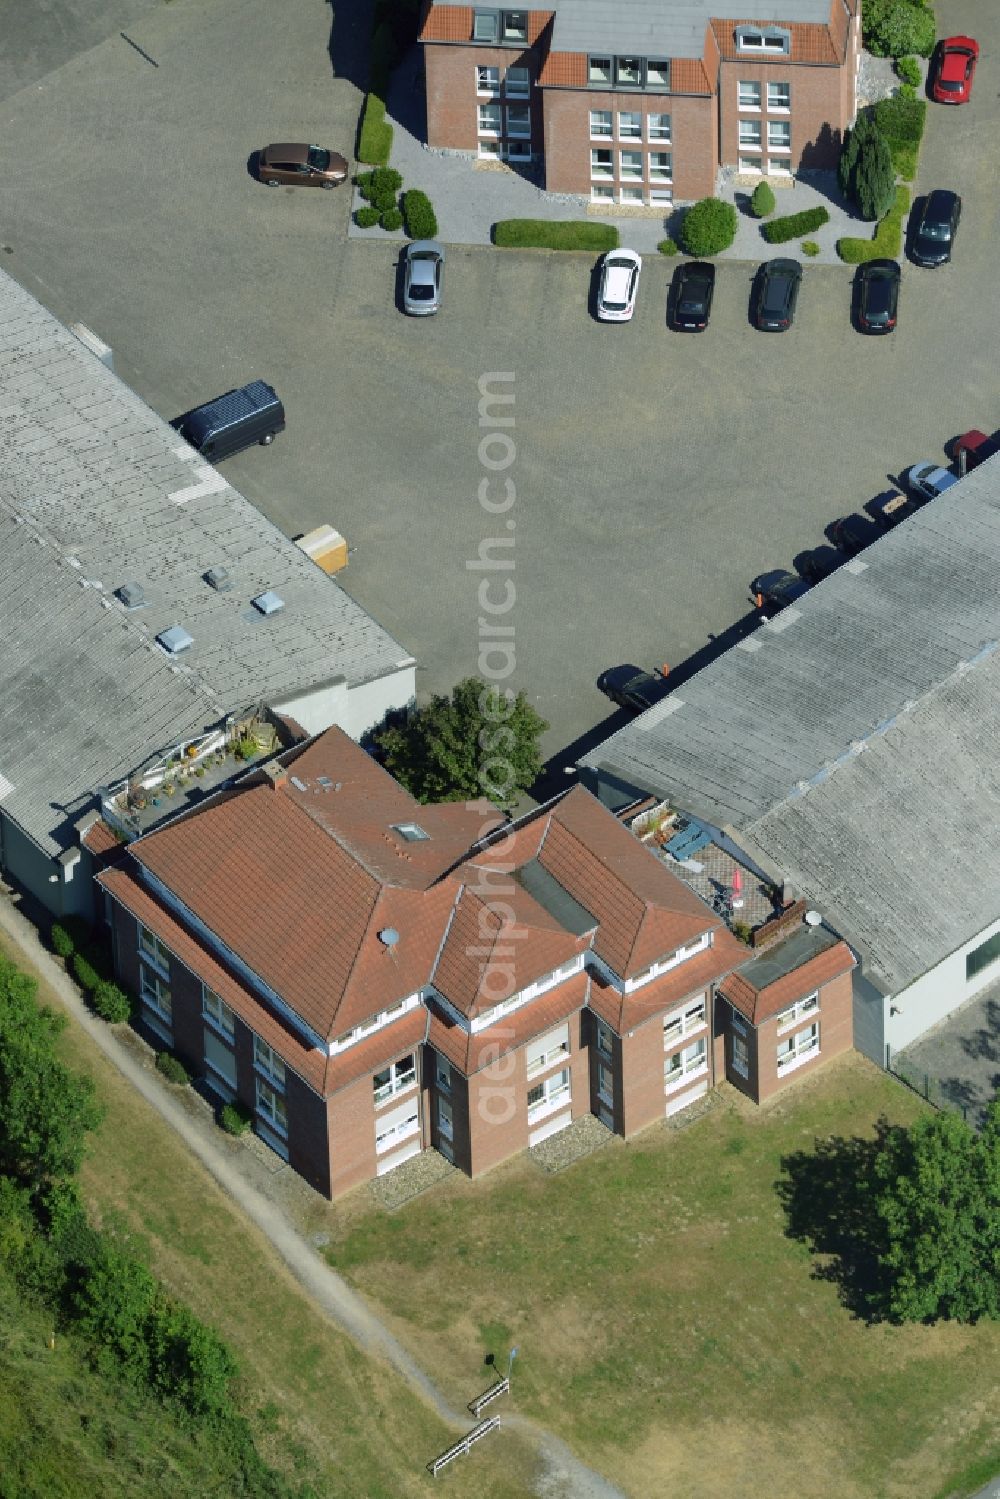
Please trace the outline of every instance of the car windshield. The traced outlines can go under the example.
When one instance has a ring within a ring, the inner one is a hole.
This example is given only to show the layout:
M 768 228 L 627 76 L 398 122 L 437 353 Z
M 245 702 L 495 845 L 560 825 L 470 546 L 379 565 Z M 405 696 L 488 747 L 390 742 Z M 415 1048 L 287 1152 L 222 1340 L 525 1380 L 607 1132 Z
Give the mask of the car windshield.
M 329 168 L 330 162 L 330 151 L 313 146 L 308 147 L 308 164 L 311 169 L 318 171 L 325 171 Z
M 939 86 L 943 92 L 961 92 L 964 87 L 964 79 L 960 80 L 942 77 L 939 81 Z
M 409 293 L 412 300 L 431 300 L 434 294 L 434 288 L 432 284 L 418 282 L 411 285 Z
M 929 222 L 922 225 L 920 232 L 924 237 L 932 239 L 948 239 L 950 232 L 950 228 L 947 223 L 937 222 Z

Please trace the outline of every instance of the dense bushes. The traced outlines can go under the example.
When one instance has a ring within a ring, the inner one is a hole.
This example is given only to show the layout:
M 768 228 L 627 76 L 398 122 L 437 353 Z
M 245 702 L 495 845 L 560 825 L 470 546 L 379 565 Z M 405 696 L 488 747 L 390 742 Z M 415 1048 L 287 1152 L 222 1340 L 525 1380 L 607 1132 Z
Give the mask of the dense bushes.
M 902 184 L 896 186 L 894 204 L 879 224 L 873 238 L 869 240 L 854 238 L 843 238 L 837 241 L 837 253 L 843 261 L 851 265 L 878 258 L 898 259 L 902 245 L 902 222 L 909 208 L 909 190 Z
M 219 1122 L 222 1128 L 232 1136 L 239 1137 L 246 1133 L 251 1124 L 251 1116 L 248 1110 L 238 1102 L 228 1102 L 222 1106 L 219 1116 Z
M 658 242 L 657 249 L 659 253 L 665 256 L 675 256 L 678 252 L 678 247 L 675 241 L 671 238 L 667 238 Z
M 927 105 L 925 100 L 916 98 L 913 92 L 903 92 L 909 87 L 905 84 L 896 96 L 881 101 L 875 106 L 874 117 L 875 125 L 888 143 L 895 173 L 904 180 L 912 181 L 916 174 L 918 152 L 924 129 Z
M 369 201 L 374 201 L 376 195 L 388 193 L 392 197 L 401 190 L 403 178 L 396 169 L 388 167 L 376 167 L 375 169 L 357 174 L 354 180 L 362 197 Z
M 865 0 L 862 12 L 864 46 L 875 55 L 897 57 L 915 53 L 925 57 L 929 56 L 933 48 L 935 35 L 934 16 L 920 0 Z
M 378 224 L 380 216 L 378 210 L 368 205 L 358 209 L 354 215 L 356 224 L 361 228 L 366 229 L 375 227 Z
M 411 239 L 434 239 L 439 231 L 435 214 L 429 198 L 422 190 L 410 189 L 403 194 L 401 203 L 406 232 Z
M 69 932 L 61 924 L 53 924 L 51 931 L 51 941 L 53 949 L 58 956 L 65 960 L 69 959 L 74 952 L 75 944 Z
M 838 182 L 845 195 L 853 199 L 862 218 L 879 219 L 890 209 L 893 199 L 896 170 L 890 141 L 876 110 L 874 114 L 860 114 L 855 125 L 848 131 L 838 164 Z M 902 111 L 883 116 L 898 131 L 904 132 L 909 138 L 914 128 L 922 131 L 922 116 L 913 118 L 911 107 L 916 101 L 903 100 Z
M 557 221 L 526 219 L 511 219 L 496 222 L 493 227 L 493 241 L 496 246 L 515 248 L 523 247 L 562 250 L 603 251 L 619 247 L 618 229 L 613 225 L 583 221 Z
M 701 257 L 715 255 L 728 248 L 733 243 L 737 228 L 737 217 L 734 205 L 715 198 L 707 198 L 695 203 L 685 214 L 681 229 L 681 244 L 688 255 Z
M 776 202 L 773 190 L 767 182 L 762 180 L 755 188 L 751 196 L 750 205 L 752 214 L 757 218 L 764 218 L 773 213 L 776 206 Z
M 817 206 L 795 214 L 779 217 L 762 226 L 761 232 L 766 241 L 773 244 L 783 243 L 803 236 L 819 228 L 829 221 L 829 211 L 823 206 Z
M 155 1065 L 157 1069 L 169 1082 L 180 1085 L 187 1085 L 190 1080 L 188 1072 L 186 1068 L 179 1058 L 166 1050 L 157 1054 Z
M 895 59 L 895 69 L 897 74 L 903 82 L 915 88 L 922 82 L 922 71 L 915 57 L 907 55 Z
M 364 107 L 358 145 L 358 160 L 378 166 L 385 166 L 388 162 L 392 147 L 393 129 L 385 117 L 385 102 L 376 92 L 369 92 Z
M 394 232 L 402 228 L 403 218 L 401 211 L 394 205 L 381 212 L 379 219 L 380 226 L 384 231 Z
M 103 1019 L 112 1024 L 126 1023 L 131 1017 L 133 1006 L 130 996 L 118 986 L 109 980 L 100 980 L 95 987 L 91 996 L 91 1002 L 96 1013 Z

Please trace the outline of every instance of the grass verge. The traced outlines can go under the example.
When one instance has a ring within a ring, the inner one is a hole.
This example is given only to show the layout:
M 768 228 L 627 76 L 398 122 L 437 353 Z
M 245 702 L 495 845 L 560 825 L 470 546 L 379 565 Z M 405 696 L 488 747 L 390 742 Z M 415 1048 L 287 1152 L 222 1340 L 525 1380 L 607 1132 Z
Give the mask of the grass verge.
M 836 247 L 839 256 L 845 263 L 856 264 L 878 258 L 898 259 L 902 248 L 903 220 L 909 208 L 910 197 L 908 187 L 899 183 L 895 190 L 895 200 L 892 208 L 879 223 L 871 240 L 849 237 L 838 239 Z
M 493 226 L 493 243 L 499 247 L 522 248 L 543 248 L 556 250 L 603 251 L 618 248 L 619 236 L 616 226 L 585 221 L 556 221 L 525 219 L 497 221 Z

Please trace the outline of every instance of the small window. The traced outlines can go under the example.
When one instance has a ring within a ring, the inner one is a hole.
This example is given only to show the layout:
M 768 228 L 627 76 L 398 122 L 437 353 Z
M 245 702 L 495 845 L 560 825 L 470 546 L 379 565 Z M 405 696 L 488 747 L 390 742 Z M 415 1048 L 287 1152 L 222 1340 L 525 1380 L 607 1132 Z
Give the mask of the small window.
M 591 189 L 591 201 L 594 203 L 610 203 L 614 201 L 614 196 L 613 187 L 609 184 L 593 183 Z
M 966 976 L 967 982 L 1000 958 L 1000 932 L 992 937 L 966 955 Z
M 478 143 L 478 156 L 481 158 L 496 159 L 500 159 L 501 155 L 501 147 L 498 139 L 481 138 Z
M 641 204 L 644 200 L 643 189 L 641 185 L 636 186 L 622 186 L 620 193 L 620 202 L 624 204 Z
M 672 188 L 666 187 L 654 187 L 650 187 L 649 196 L 649 203 L 654 206 L 665 205 L 670 205 L 673 200 L 673 195 Z
M 742 1036 L 734 1034 L 732 1038 L 732 1068 L 735 1073 L 745 1079 L 749 1079 L 749 1049 L 747 1040 Z
M 739 143 L 741 147 L 760 147 L 762 138 L 761 125 L 760 121 L 754 120 L 739 120 Z
M 450 1063 L 443 1057 L 437 1055 L 435 1073 L 437 1086 L 447 1092 L 451 1092 L 452 1080 L 452 1069 Z
M 480 135 L 498 136 L 500 132 L 500 123 L 501 119 L 500 108 L 498 104 L 478 105 L 477 116 L 478 114 L 477 128 Z
M 647 124 L 648 140 L 669 143 L 671 139 L 671 115 L 662 113 L 651 113 L 647 118 Z
M 530 107 L 526 106 L 511 106 L 506 109 L 506 133 L 509 137 L 518 138 L 529 138 L 531 133 Z
M 768 147 L 772 150 L 790 150 L 791 145 L 790 122 L 781 120 L 768 120 Z
M 642 82 L 642 59 L 635 57 L 617 57 L 615 71 L 615 82 L 620 87 L 639 87 Z
M 528 33 L 528 12 L 503 12 L 503 41 L 526 42 Z
M 487 11 L 476 11 L 474 15 L 473 34 L 473 40 L 483 42 L 495 42 L 497 38 L 498 27 L 497 22 L 498 18 L 495 12 Z
M 639 151 L 621 151 L 620 156 L 620 176 L 622 180 L 641 180 L 643 175 L 643 153 Z
M 774 27 L 761 28 L 757 27 L 742 27 L 737 29 L 735 37 L 737 50 L 743 52 L 790 53 L 790 33 L 782 28 Z
M 256 1097 L 257 1113 L 266 1124 L 283 1138 L 287 1135 L 287 1116 L 285 1100 L 261 1079 L 256 1079 Z
M 607 110 L 594 111 L 590 112 L 590 135 L 592 139 L 612 139 L 612 112 Z
M 761 84 L 756 81 L 743 80 L 738 82 L 738 109 L 743 110 L 759 110 L 761 106 Z
M 605 1056 L 610 1058 L 613 1053 L 613 1043 L 611 1030 L 605 1025 L 599 1022 L 597 1026 L 597 1042 L 598 1050 Z
M 608 57 L 600 57 L 590 56 L 589 61 L 588 75 L 590 84 L 601 86 L 610 86 L 612 81 L 612 59 Z
M 623 140 L 642 140 L 642 114 L 634 111 L 620 111 L 618 117 L 618 130 L 619 138 Z
M 450 1142 L 453 1138 L 453 1113 L 451 1105 L 447 1100 L 439 1097 L 437 1102 L 438 1126 L 441 1135 Z
M 655 151 L 650 153 L 649 164 L 650 181 L 670 181 L 672 177 L 672 156 L 670 152 Z
M 530 161 L 532 156 L 530 140 L 512 140 L 508 142 L 506 149 L 508 161 Z
M 477 93 L 484 95 L 496 95 L 499 91 L 499 68 L 494 66 L 477 66 L 476 70 L 477 88 Z
M 283 1060 L 274 1052 L 272 1048 L 255 1035 L 254 1040 L 254 1063 L 259 1072 L 263 1072 L 275 1086 L 283 1088 L 285 1084 L 285 1066 Z
M 790 84 L 786 82 L 771 83 L 767 84 L 767 106 L 769 111 L 774 112 L 788 111 L 790 107 Z
M 233 1037 L 235 1028 L 235 1017 L 233 1011 L 212 991 L 202 985 L 203 1015 L 214 1023 L 217 1029 L 229 1038 Z
M 651 89 L 670 89 L 670 64 L 668 59 L 648 59 L 646 66 L 646 78 L 647 86 Z
M 613 177 L 613 164 L 612 151 L 608 149 L 592 149 L 590 154 L 591 158 L 591 178 L 608 179 Z
M 743 175 L 756 174 L 761 174 L 762 168 L 762 164 L 760 158 L 756 158 L 740 155 L 738 158 L 738 172 Z
M 528 98 L 530 94 L 530 76 L 528 67 L 517 66 L 507 68 L 505 76 L 505 89 L 508 98 Z

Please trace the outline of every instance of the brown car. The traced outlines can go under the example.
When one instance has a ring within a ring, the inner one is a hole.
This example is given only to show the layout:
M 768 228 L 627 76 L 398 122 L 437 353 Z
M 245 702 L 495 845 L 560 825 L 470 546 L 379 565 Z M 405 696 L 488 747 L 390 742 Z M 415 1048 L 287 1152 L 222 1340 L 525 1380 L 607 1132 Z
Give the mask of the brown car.
M 317 185 L 330 190 L 345 180 L 348 174 L 348 163 L 342 155 L 314 145 L 279 143 L 270 145 L 261 152 L 259 162 L 259 179 L 267 185 Z

